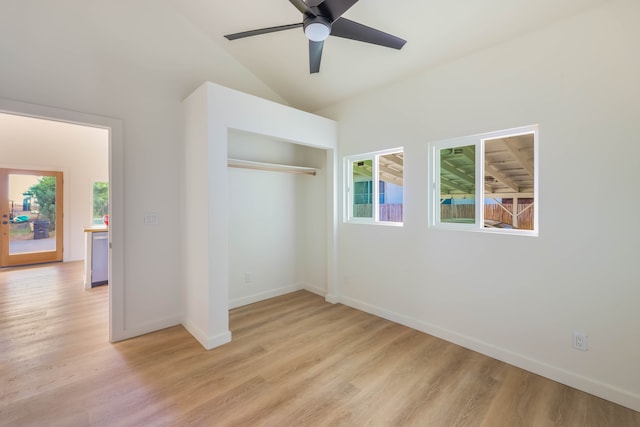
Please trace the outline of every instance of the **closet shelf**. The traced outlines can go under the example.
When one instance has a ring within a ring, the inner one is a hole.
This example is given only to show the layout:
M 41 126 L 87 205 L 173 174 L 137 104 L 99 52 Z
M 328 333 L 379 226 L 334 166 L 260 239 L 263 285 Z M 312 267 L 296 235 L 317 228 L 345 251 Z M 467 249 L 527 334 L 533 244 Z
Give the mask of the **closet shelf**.
M 228 167 L 251 169 L 267 171 L 286 172 L 290 173 L 305 174 L 315 176 L 317 172 L 315 168 L 267 163 L 259 162 L 236 159 L 228 158 Z

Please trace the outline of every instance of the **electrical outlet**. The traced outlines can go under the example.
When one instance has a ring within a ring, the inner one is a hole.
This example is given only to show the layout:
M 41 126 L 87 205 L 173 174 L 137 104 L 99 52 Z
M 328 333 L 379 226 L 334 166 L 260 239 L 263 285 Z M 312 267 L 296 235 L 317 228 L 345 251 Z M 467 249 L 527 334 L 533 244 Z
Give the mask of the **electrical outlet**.
M 574 331 L 572 337 L 572 347 L 579 350 L 586 351 L 588 350 L 588 336 L 585 334 L 580 332 Z
M 247 284 L 252 283 L 253 279 L 253 273 L 249 272 L 246 272 L 245 275 L 245 283 Z

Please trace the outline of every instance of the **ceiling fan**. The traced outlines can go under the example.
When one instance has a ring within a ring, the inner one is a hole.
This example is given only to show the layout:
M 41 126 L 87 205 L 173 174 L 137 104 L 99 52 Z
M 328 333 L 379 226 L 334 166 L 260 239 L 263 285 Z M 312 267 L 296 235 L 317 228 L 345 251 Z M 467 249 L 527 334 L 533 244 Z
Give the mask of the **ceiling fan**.
M 358 0 L 296 0 L 288 0 L 303 14 L 303 22 L 259 29 L 224 35 L 228 40 L 232 40 L 296 28 L 302 27 L 309 41 L 309 55 L 310 73 L 319 73 L 324 41 L 330 35 L 397 49 L 401 49 L 407 41 L 398 37 L 341 17 L 345 12 L 355 4 Z

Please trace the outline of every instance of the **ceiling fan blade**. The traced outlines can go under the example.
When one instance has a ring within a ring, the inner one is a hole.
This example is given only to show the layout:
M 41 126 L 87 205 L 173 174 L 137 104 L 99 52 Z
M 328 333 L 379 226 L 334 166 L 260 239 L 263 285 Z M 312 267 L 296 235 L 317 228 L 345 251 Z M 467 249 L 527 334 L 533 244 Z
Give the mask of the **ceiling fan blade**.
M 254 36 L 264 34 L 297 28 L 303 27 L 303 23 L 297 23 L 293 24 L 271 27 L 265 28 L 247 31 L 227 35 L 223 36 L 229 40 L 234 40 L 242 38 Z
M 317 7 L 321 12 L 324 17 L 328 18 L 331 22 L 335 21 L 339 18 L 359 0 L 324 0 L 323 2 L 317 5 Z
M 324 41 L 316 42 L 309 40 L 309 56 L 310 72 L 311 74 L 319 72 L 323 48 Z
M 396 49 L 401 49 L 407 41 L 400 38 L 384 32 L 344 18 L 340 18 L 332 24 L 330 35 L 378 45 Z
M 313 11 L 309 5 L 302 0 L 289 0 L 291 4 L 292 4 L 303 14 L 308 16 L 313 17 L 317 16 L 317 13 Z

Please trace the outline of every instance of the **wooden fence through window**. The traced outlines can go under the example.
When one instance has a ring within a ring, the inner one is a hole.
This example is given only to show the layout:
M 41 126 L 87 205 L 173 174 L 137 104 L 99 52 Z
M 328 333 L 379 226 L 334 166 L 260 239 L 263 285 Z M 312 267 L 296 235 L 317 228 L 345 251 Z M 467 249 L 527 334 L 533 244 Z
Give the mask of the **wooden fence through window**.
M 462 219 L 469 219 L 475 217 L 475 206 L 471 204 L 461 204 L 457 205 L 441 204 L 441 218 Z M 492 220 L 512 225 L 512 217 L 505 209 L 512 211 L 513 204 L 503 204 L 504 210 L 499 204 L 485 204 L 484 211 L 485 220 Z M 380 221 L 397 222 L 403 222 L 403 204 L 382 204 L 380 207 Z M 518 217 L 518 229 L 529 230 L 533 230 L 534 218 L 534 209 L 530 208 L 524 211 L 529 206 L 528 202 L 523 204 L 518 204 L 518 209 L 521 213 Z M 353 215 L 357 218 L 372 218 L 372 204 L 357 204 L 353 206 Z
M 497 204 L 484 204 L 484 214 L 485 220 L 492 220 L 511 225 L 513 225 L 512 216 L 508 213 L 512 211 L 513 204 L 502 203 L 503 208 Z M 441 218 L 450 218 L 454 219 L 475 218 L 475 205 L 471 204 L 454 205 L 446 204 L 441 204 Z M 518 229 L 529 230 L 533 230 L 534 218 L 534 209 L 532 208 L 525 210 L 530 203 L 518 203 L 518 211 L 522 213 L 518 217 Z
M 379 214 L 379 220 L 386 222 L 403 222 L 403 204 L 379 204 L 380 211 Z M 373 212 L 371 204 L 357 204 L 353 206 L 353 214 L 355 218 L 373 218 L 372 212 Z

